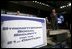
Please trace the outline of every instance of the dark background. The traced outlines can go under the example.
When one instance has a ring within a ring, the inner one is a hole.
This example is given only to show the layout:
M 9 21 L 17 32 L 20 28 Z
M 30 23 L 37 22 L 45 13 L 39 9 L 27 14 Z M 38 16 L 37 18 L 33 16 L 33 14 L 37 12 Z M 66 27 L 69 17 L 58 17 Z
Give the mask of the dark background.
M 51 13 L 51 9 L 54 8 L 55 8 L 57 13 L 59 14 L 63 14 L 64 18 L 64 22 L 65 23 L 61 24 L 61 28 L 65 28 L 68 29 L 70 25 L 71 21 L 71 6 L 63 8 L 64 9 L 60 9 L 60 6 L 66 5 L 70 2 L 72 1 L 39 1 L 37 2 L 41 2 L 49 5 L 49 7 L 46 7 L 46 6 L 34 3 L 31 1 L 2 1 L 1 4 L 2 5 L 1 8 L 2 10 L 16 12 L 18 10 L 22 13 L 31 14 L 36 15 L 38 17 L 44 17 L 42 18 L 48 17 L 49 21 L 51 20 L 50 13 Z M 68 27 L 67 24 L 66 23 L 68 23 Z

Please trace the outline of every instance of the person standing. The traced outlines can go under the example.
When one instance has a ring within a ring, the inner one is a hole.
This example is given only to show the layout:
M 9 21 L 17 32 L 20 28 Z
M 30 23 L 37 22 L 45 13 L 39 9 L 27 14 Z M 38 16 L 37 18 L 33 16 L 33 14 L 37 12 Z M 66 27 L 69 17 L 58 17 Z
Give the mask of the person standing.
M 56 9 L 52 9 L 52 12 L 50 16 L 51 16 L 51 26 L 52 30 L 57 30 L 58 29 L 57 18 L 57 14 L 55 10 Z

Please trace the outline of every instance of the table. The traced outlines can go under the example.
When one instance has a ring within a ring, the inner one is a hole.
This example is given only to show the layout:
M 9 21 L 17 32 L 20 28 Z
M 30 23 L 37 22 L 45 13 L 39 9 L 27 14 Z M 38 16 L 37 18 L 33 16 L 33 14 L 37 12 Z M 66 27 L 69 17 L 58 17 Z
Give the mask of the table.
M 69 30 L 59 29 L 61 30 L 51 30 L 49 31 L 49 35 L 56 35 L 60 34 L 69 33 Z
M 54 38 L 56 42 L 60 42 L 64 40 L 68 37 L 69 30 L 61 29 L 57 30 L 51 30 L 49 31 L 49 35 L 53 37 Z

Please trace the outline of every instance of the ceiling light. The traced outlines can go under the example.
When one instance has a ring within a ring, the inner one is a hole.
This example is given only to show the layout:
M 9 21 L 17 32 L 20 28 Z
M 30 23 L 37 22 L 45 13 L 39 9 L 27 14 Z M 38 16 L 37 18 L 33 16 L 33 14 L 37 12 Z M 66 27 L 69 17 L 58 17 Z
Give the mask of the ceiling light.
M 60 8 L 64 8 L 72 5 L 71 4 L 70 2 L 69 4 L 65 6 L 61 6 Z
M 37 3 L 39 3 L 38 1 Z
M 68 4 L 67 7 L 69 6 Z
M 41 3 L 42 2 L 38 3 L 41 4 Z
M 59 8 L 64 8 L 62 6 Z
M 42 2 L 42 4 L 43 4 L 43 3 Z
M 33 0 L 33 2 L 34 2 L 34 1 Z
M 48 6 L 47 4 L 46 6 Z
M 65 5 L 64 7 L 66 7 Z
M 44 2 L 43 5 L 45 5 Z
M 36 0 L 35 3 L 37 2 Z
M 71 6 L 71 3 L 69 3 L 69 6 Z
M 66 6 L 61 6 L 64 8 Z

